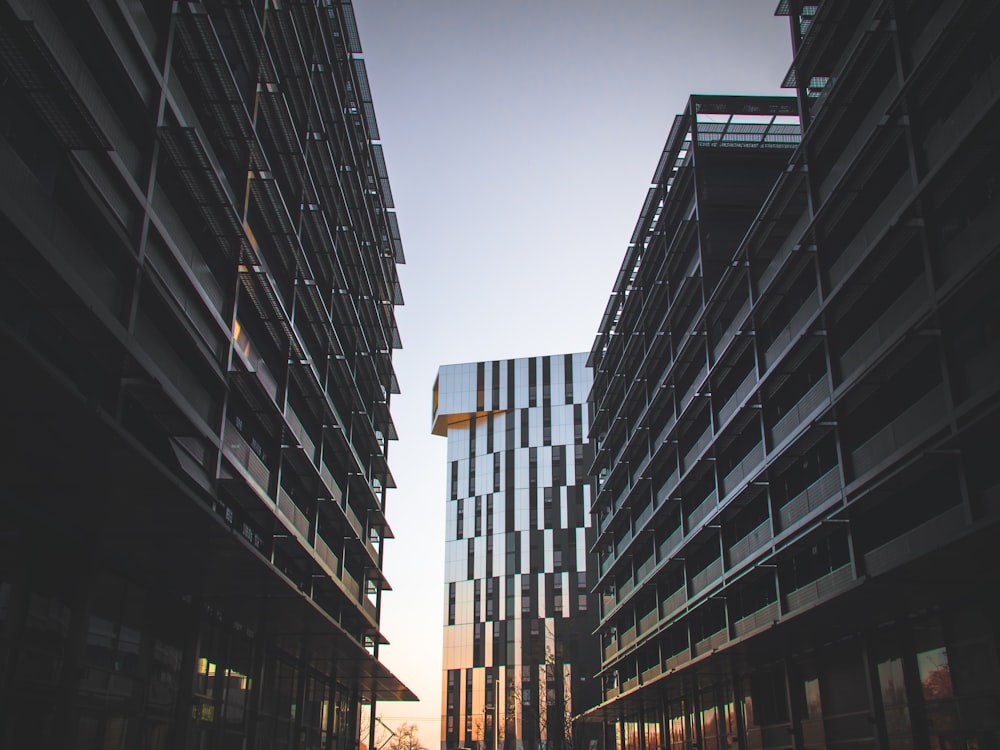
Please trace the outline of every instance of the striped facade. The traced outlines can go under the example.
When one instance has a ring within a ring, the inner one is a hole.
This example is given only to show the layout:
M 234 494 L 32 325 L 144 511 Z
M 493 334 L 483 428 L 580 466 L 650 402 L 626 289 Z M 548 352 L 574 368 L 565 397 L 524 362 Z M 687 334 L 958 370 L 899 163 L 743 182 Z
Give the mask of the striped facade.
M 572 736 L 572 716 L 590 703 L 597 645 L 590 640 L 596 617 L 588 598 L 591 492 L 586 398 L 592 381 L 584 353 L 445 366 L 440 369 L 434 392 L 434 433 L 448 438 L 442 749 L 566 747 Z

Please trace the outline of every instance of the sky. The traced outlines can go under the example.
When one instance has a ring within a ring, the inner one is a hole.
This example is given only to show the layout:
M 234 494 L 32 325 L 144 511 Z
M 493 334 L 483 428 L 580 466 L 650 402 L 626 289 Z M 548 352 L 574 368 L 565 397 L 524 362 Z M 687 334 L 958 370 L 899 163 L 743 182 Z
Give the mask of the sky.
M 383 594 L 382 629 L 391 645 L 381 647 L 380 660 L 420 697 L 420 703 L 380 703 L 376 712 L 388 726 L 416 723 L 423 746 L 437 750 L 440 738 L 446 439 L 430 435 L 432 387 L 439 365 L 590 350 L 671 124 L 691 94 L 777 94 L 792 59 L 787 19 L 774 17 L 775 0 L 353 0 L 407 263 L 399 268 L 405 306 L 396 309 L 403 345 L 393 360 L 402 391 L 390 405 L 400 439 L 389 446 L 389 462 L 398 487 L 388 492 L 387 515 L 396 538 L 386 542 L 384 570 L 394 590 Z

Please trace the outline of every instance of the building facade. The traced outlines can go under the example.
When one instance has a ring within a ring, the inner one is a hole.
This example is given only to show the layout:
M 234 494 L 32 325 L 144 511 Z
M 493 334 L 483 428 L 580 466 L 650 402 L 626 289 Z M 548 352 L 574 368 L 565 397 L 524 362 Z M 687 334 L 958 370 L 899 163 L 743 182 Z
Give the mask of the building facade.
M 433 391 L 433 434 L 447 437 L 448 457 L 443 686 L 442 749 L 522 750 L 571 747 L 575 736 L 572 716 L 597 702 L 595 612 L 588 599 L 594 576 L 588 553 L 592 541 L 590 461 L 586 399 L 592 382 L 585 353 L 442 366 Z
M 0 512 L 0 746 L 15 748 L 357 748 L 361 704 L 415 698 L 379 661 L 382 542 L 392 535 L 385 517 L 388 442 L 396 438 L 388 405 L 397 388 L 391 353 L 400 346 L 394 307 L 402 302 L 396 268 L 404 258 L 350 0 L 313 2 L 69 3 L 0 1 L 0 218 L 4 239 L 0 253 L 0 417 L 2 421 Z
M 746 100 L 740 116 L 707 116 L 728 107 L 696 97 L 672 130 L 589 361 L 594 370 L 592 435 L 600 487 L 594 506 L 600 577 L 603 700 L 586 718 L 604 723 L 607 745 L 634 750 L 669 748 L 916 748 L 997 747 L 1000 742 L 1000 612 L 995 595 L 1000 568 L 992 562 L 1000 535 L 1000 487 L 994 467 L 1000 418 L 1000 337 L 996 301 L 1000 283 L 1000 87 L 1000 59 L 995 52 L 1000 6 L 974 2 L 788 2 L 777 9 L 790 20 L 794 60 L 784 84 L 795 91 L 800 125 L 780 128 L 780 163 L 768 186 L 762 182 L 768 135 L 777 123 L 744 115 L 778 113 L 765 101 Z M 743 230 L 708 206 L 717 199 L 743 217 Z

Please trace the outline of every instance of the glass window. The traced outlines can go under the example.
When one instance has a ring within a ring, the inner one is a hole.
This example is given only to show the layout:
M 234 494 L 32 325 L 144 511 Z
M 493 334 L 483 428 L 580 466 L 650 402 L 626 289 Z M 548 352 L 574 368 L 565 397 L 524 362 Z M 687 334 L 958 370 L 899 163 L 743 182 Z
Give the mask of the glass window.
M 942 647 L 921 652 L 917 654 L 917 664 L 919 677 L 924 698 L 928 701 L 947 700 L 954 697 L 951 675 L 946 648 Z

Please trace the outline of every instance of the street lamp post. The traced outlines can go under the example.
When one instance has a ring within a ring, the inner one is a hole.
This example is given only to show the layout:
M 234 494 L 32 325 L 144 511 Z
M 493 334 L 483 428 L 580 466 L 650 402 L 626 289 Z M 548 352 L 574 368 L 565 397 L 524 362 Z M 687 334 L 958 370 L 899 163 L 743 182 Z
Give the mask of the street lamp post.
M 485 750 L 497 750 L 497 734 L 496 715 L 494 706 L 487 704 L 484 708 L 484 725 L 483 742 Z M 487 735 L 492 742 L 488 745 L 486 741 Z

